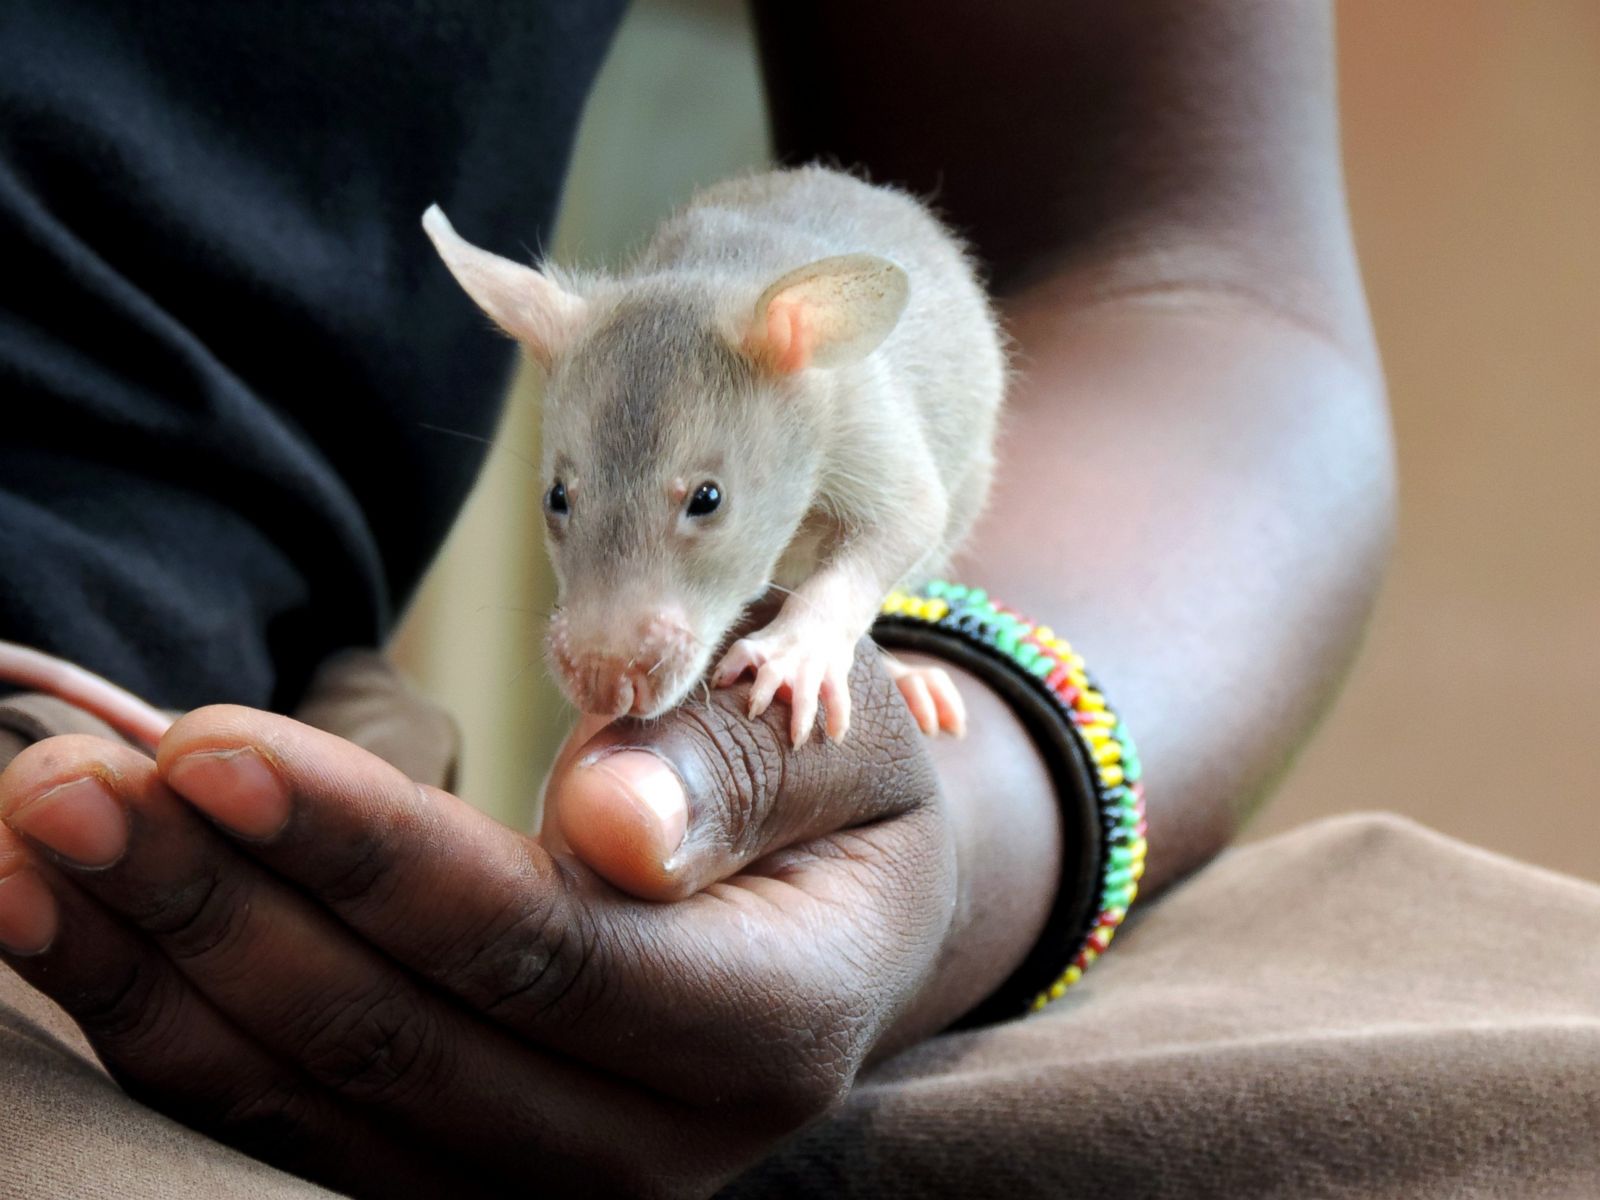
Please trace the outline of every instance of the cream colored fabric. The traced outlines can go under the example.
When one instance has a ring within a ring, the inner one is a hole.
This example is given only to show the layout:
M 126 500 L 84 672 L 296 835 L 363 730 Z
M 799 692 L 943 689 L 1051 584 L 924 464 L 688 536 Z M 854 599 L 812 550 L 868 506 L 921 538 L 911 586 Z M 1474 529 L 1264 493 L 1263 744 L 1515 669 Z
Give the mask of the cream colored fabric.
M 1600 889 L 1468 847 L 1393 817 L 1356 816 L 1325 821 L 1230 853 L 1136 919 L 1070 997 L 1032 1019 L 925 1043 L 865 1080 L 837 1117 L 800 1139 L 737 1189 L 740 1195 L 1312 1198 L 1600 1198 Z
M 1069 1000 L 1025 1021 L 926 1042 L 864 1079 L 846 1106 L 729 1190 L 740 1195 L 1204 1197 L 1575 1198 L 1600 1197 L 1600 889 L 1461 845 L 1396 818 L 1361 816 L 1331 820 L 1232 852 L 1141 915 Z M 182 1130 L 124 1097 L 92 1063 L 63 1019 L 6 972 L 0 979 L 0 1197 L 278 1197 L 327 1195 Z

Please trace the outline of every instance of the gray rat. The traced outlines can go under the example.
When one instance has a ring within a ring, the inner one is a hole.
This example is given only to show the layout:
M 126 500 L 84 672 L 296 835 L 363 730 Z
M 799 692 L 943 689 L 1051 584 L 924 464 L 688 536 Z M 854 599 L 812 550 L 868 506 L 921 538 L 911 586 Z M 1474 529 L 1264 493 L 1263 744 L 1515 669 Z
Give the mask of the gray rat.
M 435 205 L 422 221 L 446 265 L 473 300 L 545 370 L 542 463 L 547 541 L 559 592 L 546 647 L 559 684 L 580 710 L 603 716 L 655 716 L 675 706 L 698 683 L 748 606 L 773 586 L 789 593 L 772 623 L 729 646 L 710 677 L 718 687 L 755 672 L 749 712 L 758 716 L 780 692 L 789 698 L 793 742 L 809 738 L 821 701 L 828 736 L 842 739 L 849 724 L 848 668 L 886 593 L 940 573 L 985 501 L 1006 374 L 1004 347 L 992 309 L 961 244 L 911 195 L 813 165 L 738 178 L 704 189 L 662 224 L 642 251 L 615 274 L 523 266 L 464 242 Z M 964 709 L 947 675 L 890 665 L 922 729 L 962 730 Z

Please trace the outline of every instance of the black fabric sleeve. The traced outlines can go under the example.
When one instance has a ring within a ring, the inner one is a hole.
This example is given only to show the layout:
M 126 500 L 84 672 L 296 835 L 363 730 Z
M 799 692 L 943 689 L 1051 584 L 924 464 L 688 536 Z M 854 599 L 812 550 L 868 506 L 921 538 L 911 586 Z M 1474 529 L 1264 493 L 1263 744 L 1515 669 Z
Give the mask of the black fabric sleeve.
M 438 265 L 417 223 L 425 206 L 438 200 L 467 237 L 507 255 L 525 257 L 550 227 L 581 104 L 621 12 L 621 0 L 507 0 L 194 3 L 190 0 L 24 0 L 0 6 L 0 635 L 68 657 L 168 707 L 224 700 L 286 708 L 330 650 L 379 643 L 442 540 L 482 461 L 483 448 L 425 427 L 488 435 L 494 426 L 512 355 Z

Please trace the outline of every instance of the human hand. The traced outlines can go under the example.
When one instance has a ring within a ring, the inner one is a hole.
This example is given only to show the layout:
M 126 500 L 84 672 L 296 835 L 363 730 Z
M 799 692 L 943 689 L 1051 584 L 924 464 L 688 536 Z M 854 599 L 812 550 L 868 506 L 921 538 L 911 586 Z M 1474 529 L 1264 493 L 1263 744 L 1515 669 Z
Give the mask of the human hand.
M 850 741 L 791 750 L 781 716 L 750 723 L 737 688 L 648 725 L 616 725 L 564 761 L 549 797 L 573 841 L 610 829 L 612 856 L 601 867 L 644 894 L 687 896 L 668 906 L 624 896 L 573 856 L 503 828 L 447 793 L 417 785 L 359 748 L 281 717 L 227 706 L 190 713 L 167 734 L 157 762 L 97 738 L 55 738 L 27 749 L 0 777 L 0 932 L 13 966 L 75 1016 L 122 1085 L 145 1102 L 270 1161 L 360 1195 L 496 1194 L 516 1188 L 627 1194 L 704 1194 L 839 1099 L 868 1055 L 957 1016 L 922 1003 L 956 911 L 956 856 L 934 772 L 921 737 L 871 654 L 852 673 L 856 717 Z M 661 803 L 661 764 L 683 784 L 683 839 L 676 849 L 648 841 Z M 657 804 L 640 807 L 633 786 L 648 776 Z

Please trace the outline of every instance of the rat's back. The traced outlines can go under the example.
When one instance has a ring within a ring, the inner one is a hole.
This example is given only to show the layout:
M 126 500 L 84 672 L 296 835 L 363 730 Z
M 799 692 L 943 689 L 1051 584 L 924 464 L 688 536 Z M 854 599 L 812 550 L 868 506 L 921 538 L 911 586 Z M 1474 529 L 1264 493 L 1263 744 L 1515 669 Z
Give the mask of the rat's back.
M 890 259 L 906 271 L 910 284 L 906 309 L 894 331 L 866 361 L 837 373 L 842 402 L 832 405 L 832 438 L 841 456 L 839 478 L 854 481 L 870 466 L 872 447 L 886 437 L 922 436 L 952 504 L 944 538 L 922 567 L 938 570 L 975 518 L 988 487 L 996 419 L 1006 376 L 1003 344 L 993 312 L 964 246 L 922 203 L 904 192 L 820 166 L 736 177 L 703 190 L 662 225 L 621 278 L 675 277 L 696 283 L 745 311 L 770 281 L 808 262 L 829 256 L 866 253 Z

